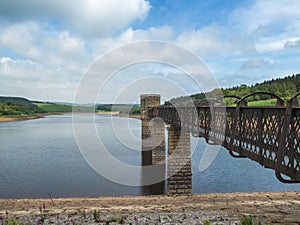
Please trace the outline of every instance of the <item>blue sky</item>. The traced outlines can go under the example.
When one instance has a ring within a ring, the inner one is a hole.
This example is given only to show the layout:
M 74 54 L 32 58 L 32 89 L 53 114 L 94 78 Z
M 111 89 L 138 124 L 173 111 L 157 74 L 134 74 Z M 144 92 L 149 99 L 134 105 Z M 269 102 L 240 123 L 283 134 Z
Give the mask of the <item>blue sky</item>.
M 214 75 L 220 87 L 230 87 L 242 84 L 254 84 L 263 80 L 295 74 L 300 72 L 300 2 L 283 0 L 246 0 L 242 1 L 234 0 L 193 0 L 189 1 L 181 0 L 67 0 L 63 1 L 53 0 L 40 1 L 34 0 L 1 0 L 0 5 L 0 95 L 24 96 L 31 99 L 57 101 L 72 101 L 82 78 L 89 67 L 98 58 L 116 47 L 140 41 L 155 40 L 173 43 L 189 50 L 201 58 Z M 117 98 L 117 93 L 134 83 L 137 73 L 143 74 L 144 78 L 151 76 L 165 78 L 174 78 L 173 82 L 185 89 L 186 95 L 201 91 L 195 87 L 188 78 L 168 66 L 148 64 L 125 69 L 106 87 L 107 93 L 100 97 L 99 102 L 110 102 Z M 151 88 L 155 85 L 148 79 L 144 89 L 138 92 L 151 92 Z M 170 92 L 164 98 L 174 97 L 179 94 Z M 123 98 L 122 102 L 138 100 L 128 98 Z M 167 89 L 161 81 L 161 90 Z
M 189 1 L 175 0 L 154 0 L 149 2 L 153 5 L 152 11 L 151 9 L 148 17 L 141 25 L 142 28 L 146 28 L 148 26 L 162 26 L 168 24 L 172 26 L 179 33 L 187 29 L 195 29 L 203 27 L 215 22 L 217 22 L 222 25 L 227 19 L 228 14 L 238 6 L 246 5 L 247 1 L 229 0 L 215 0 L 205 1 L 193 0 Z

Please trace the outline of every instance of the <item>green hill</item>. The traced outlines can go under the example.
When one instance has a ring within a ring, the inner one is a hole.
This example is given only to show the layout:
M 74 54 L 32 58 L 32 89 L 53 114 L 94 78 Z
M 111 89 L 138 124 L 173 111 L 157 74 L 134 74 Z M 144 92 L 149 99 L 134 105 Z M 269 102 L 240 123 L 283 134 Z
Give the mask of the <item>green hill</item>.
M 72 112 L 72 106 L 70 105 L 60 104 L 48 102 L 34 102 L 37 106 L 43 109 L 49 113 L 65 113 Z
M 58 103 L 46 102 L 41 102 L 35 101 L 34 104 L 43 109 L 49 113 L 70 113 L 74 111 L 74 112 L 83 113 L 90 113 L 94 112 L 94 107 L 82 106 L 74 106 L 71 104 Z
M 16 97 L 0 97 L 0 116 L 7 116 L 11 115 L 15 116 L 28 115 L 32 115 L 40 113 L 46 113 L 46 111 L 32 103 L 30 100 L 24 98 Z
M 28 100 L 28 99 L 17 97 L 0 97 L 0 116 L 10 117 L 11 116 L 25 116 L 38 114 L 43 113 L 71 113 L 74 109 L 74 112 L 87 113 L 95 112 L 93 107 L 81 106 L 73 106 L 69 104 L 63 104 L 47 102 L 33 101 Z

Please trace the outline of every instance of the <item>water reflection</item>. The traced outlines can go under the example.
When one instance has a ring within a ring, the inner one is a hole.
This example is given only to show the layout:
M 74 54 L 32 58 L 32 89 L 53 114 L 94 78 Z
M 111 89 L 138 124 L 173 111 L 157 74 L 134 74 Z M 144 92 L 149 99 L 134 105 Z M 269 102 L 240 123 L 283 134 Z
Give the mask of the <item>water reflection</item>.
M 73 135 L 71 115 L 59 115 L 36 120 L 23 121 L 7 123 L 0 123 L 0 198 L 47 198 L 50 192 L 53 197 L 93 197 L 100 196 L 145 195 L 161 193 L 165 193 L 166 182 L 162 182 L 158 184 L 144 187 L 134 187 L 117 184 L 102 177 L 90 168 L 82 157 L 78 149 Z M 300 190 L 300 184 L 281 184 L 274 175 L 274 171 L 264 168 L 257 163 L 247 159 L 236 159 L 231 157 L 223 147 L 217 157 L 209 167 L 203 172 L 198 171 L 199 163 L 206 145 L 204 139 L 198 139 L 198 145 L 192 159 L 192 171 L 193 193 L 264 191 Z M 110 121 L 107 117 L 98 115 L 96 119 L 98 129 L 104 131 L 106 145 L 112 155 L 129 164 L 139 166 L 141 165 L 141 152 L 124 147 L 114 136 Z M 130 119 L 132 131 L 136 137 L 141 137 L 141 124 L 139 120 Z M 144 180 L 143 172 L 132 176 L 138 183 Z M 105 158 L 101 158 L 98 163 L 105 162 Z M 127 118 L 116 118 L 116 120 L 127 120 Z M 135 148 L 141 150 L 141 144 Z M 117 167 L 108 169 L 117 171 Z

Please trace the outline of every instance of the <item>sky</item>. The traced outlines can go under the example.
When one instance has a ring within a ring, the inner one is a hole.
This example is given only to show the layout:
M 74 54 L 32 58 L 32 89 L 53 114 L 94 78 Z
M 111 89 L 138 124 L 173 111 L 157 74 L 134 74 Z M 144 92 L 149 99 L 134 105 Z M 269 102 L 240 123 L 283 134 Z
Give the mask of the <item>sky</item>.
M 97 60 L 118 47 L 138 42 L 155 40 L 178 45 L 196 55 L 210 71 L 216 84 L 220 87 L 229 87 L 245 84 L 251 85 L 265 80 L 300 73 L 300 2 L 284 0 L 188 0 L 67 0 L 63 1 L 53 0 L 0 0 L 0 95 L 25 97 L 33 100 L 73 102 L 82 79 Z M 118 101 L 123 102 L 138 102 L 138 94 L 164 92 L 162 97 L 166 99 L 184 94 L 192 94 L 207 90 L 197 86 L 193 80 L 182 71 L 169 65 L 145 62 L 144 64 L 131 65 L 116 72 L 104 88 L 98 83 L 99 90 L 97 101 L 105 103 Z M 140 49 L 140 54 L 144 56 L 148 54 L 146 50 Z M 204 87 L 210 85 L 203 83 Z

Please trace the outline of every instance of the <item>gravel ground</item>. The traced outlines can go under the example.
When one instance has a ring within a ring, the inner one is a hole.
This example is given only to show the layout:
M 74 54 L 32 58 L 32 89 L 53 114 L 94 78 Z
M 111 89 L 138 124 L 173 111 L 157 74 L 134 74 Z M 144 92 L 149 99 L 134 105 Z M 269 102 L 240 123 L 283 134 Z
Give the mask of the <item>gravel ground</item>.
M 207 219 L 213 224 L 238 224 L 239 216 L 248 215 L 252 215 L 256 221 L 260 221 L 264 224 L 286 224 L 293 225 L 300 224 L 300 192 L 294 191 L 289 192 L 261 193 L 238 193 L 198 194 L 186 196 L 153 196 L 119 197 L 77 198 L 30 199 L 0 199 L 0 219 L 6 217 L 6 211 L 9 218 L 17 218 L 20 224 L 36 224 L 41 218 L 40 206 L 45 216 L 44 224 L 108 224 L 119 224 L 122 222 L 125 224 L 203 224 Z M 93 216 L 95 210 L 99 216 L 96 222 Z M 4 220 L 1 220 L 0 225 L 5 225 Z M 112 222 L 114 218 L 117 222 Z
M 159 210 L 152 212 L 139 212 L 123 213 L 117 212 L 113 213 L 111 212 L 99 213 L 97 219 L 94 218 L 93 213 L 86 214 L 83 210 L 81 213 L 65 214 L 49 215 L 45 215 L 44 225 L 57 224 L 78 224 L 85 225 L 89 224 L 93 225 L 106 224 L 134 224 L 138 225 L 155 224 L 182 224 L 197 225 L 204 224 L 204 222 L 209 220 L 213 224 L 225 225 L 234 224 L 238 224 L 239 219 L 238 219 L 237 215 L 223 211 L 189 210 L 182 209 L 174 212 L 160 212 Z M 35 216 L 20 216 L 16 217 L 19 224 L 42 224 L 39 220 L 43 217 L 40 214 Z

